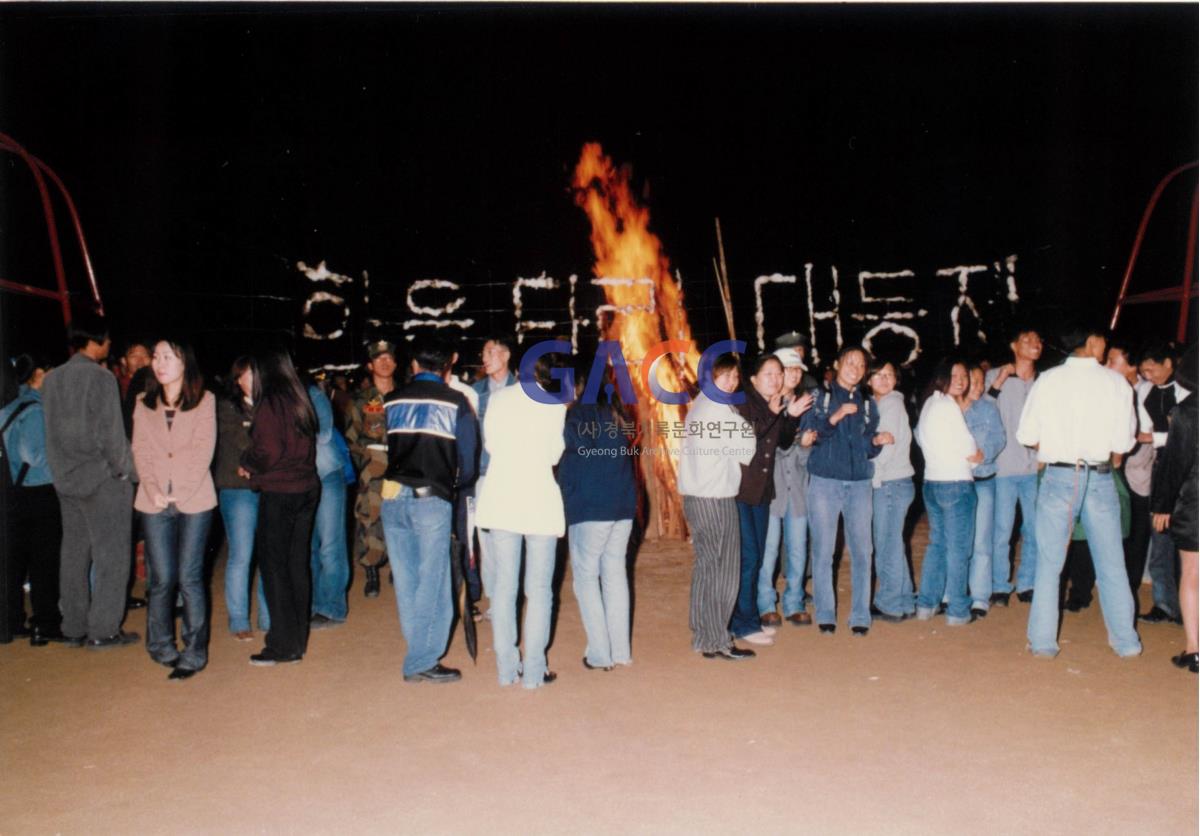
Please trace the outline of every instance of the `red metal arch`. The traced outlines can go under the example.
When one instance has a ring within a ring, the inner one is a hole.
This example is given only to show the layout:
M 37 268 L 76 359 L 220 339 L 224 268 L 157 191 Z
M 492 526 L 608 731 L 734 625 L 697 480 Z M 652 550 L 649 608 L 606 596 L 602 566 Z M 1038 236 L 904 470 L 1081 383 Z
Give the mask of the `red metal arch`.
M 70 301 L 54 209 L 45 180 L 47 176 L 58 189 L 69 212 L 94 300 L 100 313 L 103 314 L 103 305 L 83 231 L 73 199 L 58 175 L 47 165 L 6 134 L 0 133 L 0 149 L 21 156 L 33 175 L 40 196 L 47 229 L 50 250 L 58 289 L 56 291 L 0 278 L 0 289 L 58 300 L 63 312 L 64 325 L 69 325 L 71 320 Z
M 1110 324 L 1110 330 L 1116 330 L 1123 305 L 1130 304 L 1174 301 L 1178 299 L 1180 306 L 1176 340 L 1181 343 L 1186 340 L 1190 299 L 1198 294 L 1193 282 L 1193 273 L 1197 242 L 1197 190 L 1193 190 L 1183 278 L 1181 285 L 1130 295 L 1128 290 L 1135 264 L 1151 217 L 1167 185 L 1183 172 L 1197 168 L 1198 162 L 1194 161 L 1180 166 L 1169 173 L 1161 180 L 1153 192 L 1145 209 L 1137 231 Z

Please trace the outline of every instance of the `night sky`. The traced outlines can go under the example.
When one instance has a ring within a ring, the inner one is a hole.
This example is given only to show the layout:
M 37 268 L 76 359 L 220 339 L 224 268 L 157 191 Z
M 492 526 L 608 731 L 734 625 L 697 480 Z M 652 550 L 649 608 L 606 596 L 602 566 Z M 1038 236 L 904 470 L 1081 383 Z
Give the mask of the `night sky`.
M 985 331 L 1026 316 L 1055 317 L 1072 308 L 1107 319 L 1144 203 L 1162 175 L 1197 156 L 1197 6 L 452 6 L 0 6 L 0 127 L 60 173 L 76 199 L 117 338 L 183 329 L 213 364 L 264 335 L 290 339 L 300 352 L 338 361 L 355 356 L 354 343 L 375 333 L 366 320 L 402 321 L 405 287 L 416 278 L 447 278 L 465 286 L 477 323 L 464 337 L 513 328 L 510 283 L 518 276 L 592 274 L 589 226 L 569 187 L 582 143 L 598 140 L 618 164 L 626 164 L 673 266 L 681 271 L 697 337 L 724 336 L 711 268 L 716 215 L 724 228 L 739 336 L 753 336 L 753 278 L 761 274 L 840 271 L 844 298 L 859 270 L 914 270 L 913 288 L 940 321 L 926 352 L 946 349 L 953 281 L 933 278 L 936 269 L 1018 256 L 1019 305 L 991 304 Z M 0 176 L 0 277 L 48 286 L 53 282 L 40 212 L 30 178 L 9 154 Z M 310 289 L 293 264 L 325 260 L 340 273 L 372 276 L 371 304 L 355 304 L 347 339 L 314 347 L 298 345 L 299 306 Z M 1179 282 L 1194 174 L 1167 195 L 1137 280 L 1143 289 Z M 62 350 L 54 303 L 2 294 L 5 349 Z M 807 331 L 801 291 L 772 298 L 771 329 L 790 321 Z M 70 286 L 82 290 L 82 274 L 69 247 Z M 846 339 L 862 336 L 847 303 Z

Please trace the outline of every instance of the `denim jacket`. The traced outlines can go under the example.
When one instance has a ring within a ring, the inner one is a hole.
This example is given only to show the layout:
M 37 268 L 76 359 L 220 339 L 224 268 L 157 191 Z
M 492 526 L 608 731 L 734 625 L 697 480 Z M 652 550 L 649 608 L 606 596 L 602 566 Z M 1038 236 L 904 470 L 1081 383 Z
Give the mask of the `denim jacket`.
M 873 460 L 881 450 L 871 442 L 877 432 L 879 417 L 878 406 L 856 386 L 849 391 L 834 382 L 827 388 L 813 389 L 814 404 L 802 418 L 801 431 L 815 430 L 818 436 L 808 463 L 809 475 L 842 481 L 859 481 L 873 479 Z M 858 405 L 858 412 L 844 417 L 835 425 L 830 424 L 829 419 L 845 402 Z
M 4 442 L 10 458 L 9 465 L 11 478 L 16 479 L 23 465 L 29 465 L 22 483 L 23 487 L 34 487 L 48 485 L 52 480 L 46 457 L 46 438 L 40 392 L 22 384 L 19 396 L 0 411 L 0 426 L 6 423 L 12 415 L 26 403 L 32 404 L 23 409 L 5 432 Z
M 996 459 L 1007 444 L 1007 436 L 998 407 L 990 395 L 985 394 L 967 408 L 964 414 L 967 427 L 984 457 L 983 461 L 974 468 L 973 475 L 976 480 L 988 478 L 997 473 Z

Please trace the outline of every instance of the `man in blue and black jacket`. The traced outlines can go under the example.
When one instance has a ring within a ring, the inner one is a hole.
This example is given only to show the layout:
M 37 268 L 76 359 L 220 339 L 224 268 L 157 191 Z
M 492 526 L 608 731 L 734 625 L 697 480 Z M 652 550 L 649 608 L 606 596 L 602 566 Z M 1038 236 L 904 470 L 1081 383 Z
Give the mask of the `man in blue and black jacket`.
M 403 667 L 405 681 L 451 682 L 461 678 L 461 672 L 438 663 L 447 646 L 453 614 L 451 587 L 451 536 L 455 493 L 475 480 L 479 428 L 475 414 L 464 396 L 446 384 L 445 374 L 454 353 L 438 339 L 417 340 L 413 345 L 411 382 L 391 393 L 384 405 L 388 444 L 388 465 L 382 488 L 382 521 L 393 573 L 399 617 L 408 648 Z

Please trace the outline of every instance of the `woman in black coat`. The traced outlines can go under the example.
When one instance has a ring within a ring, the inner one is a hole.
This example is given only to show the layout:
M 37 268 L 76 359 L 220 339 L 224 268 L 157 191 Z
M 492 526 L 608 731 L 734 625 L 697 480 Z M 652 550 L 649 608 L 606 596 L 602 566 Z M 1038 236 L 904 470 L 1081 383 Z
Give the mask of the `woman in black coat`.
M 1158 454 L 1153 473 L 1151 504 L 1155 531 L 1168 531 L 1179 551 L 1181 562 L 1180 603 L 1186 638 L 1186 651 L 1172 658 L 1173 663 L 1194 673 L 1198 672 L 1198 624 L 1200 620 L 1200 582 L 1197 509 L 1200 502 L 1197 483 L 1198 455 L 1197 440 L 1197 349 L 1194 345 L 1185 355 L 1176 373 L 1179 384 L 1192 393 L 1171 411 L 1167 444 Z

